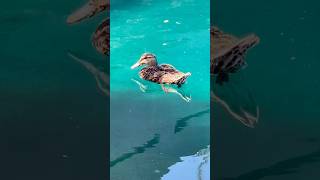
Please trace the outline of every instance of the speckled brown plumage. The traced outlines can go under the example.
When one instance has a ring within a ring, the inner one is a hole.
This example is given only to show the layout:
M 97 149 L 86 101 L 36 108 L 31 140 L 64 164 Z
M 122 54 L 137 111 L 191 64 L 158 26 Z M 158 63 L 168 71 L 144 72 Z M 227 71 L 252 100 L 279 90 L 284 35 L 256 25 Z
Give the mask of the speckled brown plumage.
M 83 20 L 91 17 L 101 12 L 109 9 L 110 8 L 110 4 L 109 0 L 89 0 L 88 2 L 81 7 L 79 8 L 70 15 L 68 16 L 67 21 L 68 24 L 73 24 L 79 22 Z
M 217 82 L 221 83 L 224 81 L 228 81 L 228 73 L 232 73 L 236 72 L 243 67 L 246 63 L 244 60 L 244 56 L 248 49 L 259 43 L 259 38 L 253 34 L 249 35 L 244 38 L 240 39 L 232 35 L 224 33 L 216 27 L 212 27 L 210 32 L 211 36 L 211 57 L 210 66 L 211 74 L 215 74 L 218 75 Z
M 99 52 L 106 55 L 109 55 L 110 44 L 109 43 L 110 37 L 109 28 L 110 26 L 110 22 L 109 18 L 107 18 L 101 23 L 95 32 L 92 37 L 92 43 L 93 45 L 97 50 Z
M 89 2 L 88 2 L 80 8 L 71 14 L 67 19 L 67 23 L 69 24 L 73 24 L 81 21 L 87 18 L 89 18 L 103 11 L 108 10 L 109 10 L 110 5 L 109 0 L 89 0 Z M 97 51 L 105 55 L 109 55 L 110 47 L 109 43 L 110 35 L 109 29 L 110 25 L 110 21 L 108 17 L 101 23 L 93 34 L 92 37 L 92 43 L 94 47 L 95 47 Z
M 244 38 L 240 39 L 232 35 L 223 32 L 216 27 L 212 27 L 210 32 L 211 36 L 211 60 L 210 64 L 211 74 L 216 75 L 216 83 L 221 84 L 224 82 L 228 81 L 228 74 L 236 72 L 240 69 L 246 64 L 244 60 L 245 53 L 249 49 L 255 45 L 259 42 L 259 38 L 253 34 L 249 35 Z M 221 105 L 232 117 L 238 120 L 248 127 L 253 127 L 258 122 L 259 116 L 259 108 L 260 107 L 256 106 L 256 111 L 255 115 L 250 113 L 246 111 L 241 108 L 241 113 L 236 113 L 228 103 L 224 100 L 215 94 L 214 91 L 211 91 L 211 97 L 213 101 Z M 216 85 L 215 88 L 219 88 Z
M 160 84 L 175 84 L 179 86 L 180 86 L 185 83 L 185 81 L 188 76 L 185 74 L 177 70 L 172 66 L 168 64 L 161 64 L 163 65 L 155 66 L 150 66 L 142 68 L 139 73 L 140 78 L 153 82 Z
M 149 53 L 143 53 L 140 58 L 135 64 L 131 66 L 131 69 L 134 69 L 140 66 L 146 66 L 140 70 L 139 73 L 140 78 L 156 83 L 161 84 L 175 84 L 179 87 L 183 84 L 184 84 L 186 80 L 191 74 L 192 73 L 184 73 L 176 69 L 176 68 L 169 64 L 164 64 L 158 65 L 155 54 Z

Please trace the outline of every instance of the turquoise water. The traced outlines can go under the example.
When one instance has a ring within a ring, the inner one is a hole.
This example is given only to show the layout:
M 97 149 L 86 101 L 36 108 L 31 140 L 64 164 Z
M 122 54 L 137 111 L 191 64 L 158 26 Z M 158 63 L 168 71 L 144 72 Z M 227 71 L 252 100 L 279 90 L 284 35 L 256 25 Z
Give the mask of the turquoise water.
M 111 130 L 110 134 L 111 138 L 110 157 L 111 179 L 116 180 L 130 179 L 135 180 L 148 179 L 159 179 L 168 171 L 168 167 L 180 160 L 179 157 L 193 154 L 208 145 L 210 140 L 209 130 L 210 126 L 209 113 L 210 109 L 209 92 L 210 83 L 209 76 L 209 61 L 210 55 L 209 26 L 210 22 L 209 13 L 209 2 L 204 0 L 198 1 L 155 1 L 134 1 L 130 3 L 122 1 L 112 1 L 110 14 L 111 22 L 111 55 L 110 59 L 111 83 Z M 142 80 L 138 76 L 138 70 L 131 70 L 130 66 L 134 64 L 144 52 L 151 52 L 155 54 L 159 63 L 169 63 L 184 72 L 192 72 L 191 76 L 179 91 L 184 95 L 191 96 L 192 100 L 188 103 L 177 95 L 164 93 L 159 85 Z M 131 79 L 139 81 L 147 87 L 146 92 L 142 92 L 137 83 Z
M 320 28 L 318 21 L 320 16 L 319 11 L 319 3 L 315 1 L 254 1 L 250 0 L 240 1 L 226 0 L 222 1 L 216 0 L 211 3 L 213 23 L 223 30 L 239 36 L 254 32 L 261 38 L 261 43 L 250 51 L 247 57 L 248 67 L 230 77 L 230 83 L 222 88 L 234 91 L 228 95 L 225 90 L 224 98 L 235 108 L 259 105 L 260 109 L 260 118 L 256 128 L 250 129 L 233 119 L 219 106 L 213 106 L 214 123 L 213 130 L 214 148 L 214 174 L 216 179 L 275 180 L 317 179 L 320 175 L 318 170 L 320 165 L 319 158 L 320 127 L 319 118 L 319 104 L 320 100 L 319 91 L 319 37 L 318 33 Z

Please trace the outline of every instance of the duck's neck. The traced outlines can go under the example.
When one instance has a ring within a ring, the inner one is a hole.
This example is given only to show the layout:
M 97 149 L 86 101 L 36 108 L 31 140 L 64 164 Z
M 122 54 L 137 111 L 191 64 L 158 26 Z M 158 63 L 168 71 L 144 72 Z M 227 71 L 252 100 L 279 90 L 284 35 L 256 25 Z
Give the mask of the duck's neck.
M 156 60 L 151 62 L 150 61 L 149 66 L 152 66 L 157 67 L 158 65 L 158 64 Z

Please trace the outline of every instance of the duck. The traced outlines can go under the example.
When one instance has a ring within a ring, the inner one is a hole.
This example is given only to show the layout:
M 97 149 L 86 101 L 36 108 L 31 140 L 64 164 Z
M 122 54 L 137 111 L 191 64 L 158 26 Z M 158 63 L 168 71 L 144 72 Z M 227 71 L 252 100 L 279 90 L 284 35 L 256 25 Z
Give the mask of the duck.
M 89 0 L 87 3 L 69 15 L 66 21 L 68 25 L 69 24 L 74 24 L 80 22 L 84 20 L 92 17 L 104 11 L 109 11 L 110 5 L 110 1 L 108 0 Z M 91 38 L 92 44 L 98 52 L 104 55 L 109 55 L 110 50 L 110 46 L 109 42 L 110 38 L 110 20 L 111 19 L 107 18 L 102 21 L 93 34 Z
M 245 60 L 245 56 L 247 51 L 251 48 L 258 44 L 260 40 L 258 36 L 254 34 L 250 34 L 243 38 L 239 38 L 233 35 L 226 33 L 222 31 L 216 26 L 212 26 L 210 30 L 211 42 L 212 46 L 211 47 L 211 53 L 212 55 L 210 61 L 210 71 L 211 75 L 217 75 L 216 83 L 221 85 L 225 82 L 229 82 L 229 74 L 237 72 L 241 69 L 245 67 L 247 64 Z
M 110 20 L 111 19 L 107 18 L 100 24 L 92 36 L 92 44 L 98 52 L 104 55 L 110 55 L 110 45 L 109 43 L 110 39 L 110 35 L 109 31 L 110 27 Z
M 140 66 L 145 66 L 139 72 L 139 74 L 140 78 L 154 83 L 160 84 L 162 88 L 165 92 L 168 92 L 168 89 L 164 87 L 165 83 L 167 85 L 172 84 L 176 85 L 180 88 L 186 81 L 189 76 L 191 76 L 191 72 L 184 73 L 178 70 L 173 66 L 169 64 L 164 64 L 158 65 L 158 63 L 155 55 L 151 53 L 143 53 L 137 62 L 131 66 L 131 69 L 134 69 Z
M 210 27 L 211 44 L 212 44 L 210 51 L 211 51 L 210 68 L 210 74 L 217 77 L 215 82 L 220 86 L 229 81 L 229 73 L 235 73 L 246 66 L 245 57 L 246 52 L 260 42 L 260 40 L 258 36 L 254 34 L 250 34 L 243 38 L 239 38 L 231 34 L 225 33 L 215 26 Z M 238 120 L 247 127 L 254 128 L 258 122 L 259 118 L 259 107 L 260 106 L 256 105 L 256 110 L 255 115 L 248 112 L 241 108 L 240 114 L 233 110 L 231 106 L 223 99 L 215 94 L 213 90 L 211 90 L 211 99 L 215 102 L 222 106 L 233 118 Z M 219 86 L 214 85 L 215 88 L 219 88 Z

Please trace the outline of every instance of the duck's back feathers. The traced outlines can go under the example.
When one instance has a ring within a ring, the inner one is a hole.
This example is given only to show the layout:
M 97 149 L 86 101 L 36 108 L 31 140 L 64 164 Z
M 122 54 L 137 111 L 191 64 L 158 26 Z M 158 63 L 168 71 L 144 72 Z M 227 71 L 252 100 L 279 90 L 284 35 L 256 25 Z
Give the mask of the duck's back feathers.
M 97 50 L 99 52 L 106 55 L 109 55 L 110 46 L 109 42 L 110 38 L 109 28 L 110 26 L 110 22 L 109 18 L 107 18 L 101 23 L 95 32 L 92 37 L 92 43 L 93 45 Z
M 152 82 L 159 83 L 160 83 L 161 78 L 165 73 L 164 71 L 160 71 L 158 67 L 154 66 L 147 66 L 149 67 L 145 67 L 140 70 L 139 75 L 141 78 Z
M 142 69 L 141 70 L 139 74 L 139 76 L 143 79 L 160 84 L 175 84 L 179 86 L 186 82 L 185 81 L 188 76 L 190 76 L 190 73 L 183 73 L 174 68 L 172 65 L 168 64 L 161 64 L 163 65 L 155 66 L 149 66 Z
M 220 49 L 220 51 L 213 61 L 212 66 L 213 74 L 216 74 L 220 72 L 233 73 L 240 69 L 242 66 L 246 64 L 244 60 L 245 53 L 252 47 L 259 42 L 259 38 L 256 36 L 252 34 L 240 40 L 236 43 L 229 47 L 224 49 Z
M 223 32 L 216 27 L 213 27 L 211 30 L 211 41 L 213 42 L 211 48 L 211 54 L 212 54 L 214 59 L 220 56 L 221 56 L 222 52 L 220 51 L 230 48 L 239 41 L 239 39 L 233 35 L 227 34 Z
M 170 64 L 162 64 L 158 66 L 161 67 L 163 69 L 172 69 L 176 70 L 175 67 Z
M 110 4 L 109 0 L 89 0 L 89 2 L 88 2 L 80 8 L 78 9 L 70 15 L 69 15 L 67 19 L 67 23 L 70 24 L 76 23 L 93 16 L 104 10 L 109 9 L 110 5 Z
M 211 32 L 211 39 L 212 43 L 211 50 L 211 54 L 213 54 L 210 65 L 211 74 L 215 74 L 224 76 L 221 78 L 217 77 L 223 81 L 228 81 L 228 73 L 232 73 L 236 72 L 243 67 L 246 63 L 244 60 L 245 53 L 252 47 L 258 43 L 259 43 L 259 38 L 253 34 L 249 35 L 244 38 L 240 39 L 234 36 L 225 33 L 221 31 L 216 27 L 212 27 Z

